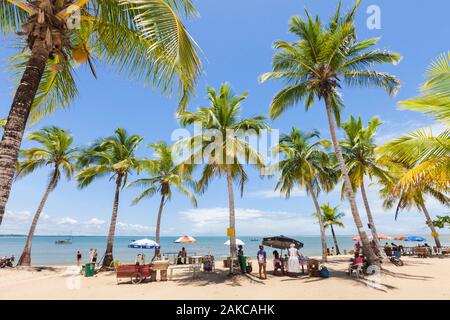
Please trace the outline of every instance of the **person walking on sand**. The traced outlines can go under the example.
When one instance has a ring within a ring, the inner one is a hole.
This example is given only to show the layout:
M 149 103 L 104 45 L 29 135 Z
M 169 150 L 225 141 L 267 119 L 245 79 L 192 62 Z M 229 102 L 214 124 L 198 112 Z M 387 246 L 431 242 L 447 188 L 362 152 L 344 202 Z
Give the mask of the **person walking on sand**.
M 90 248 L 89 253 L 89 262 L 93 263 L 91 262 L 93 262 L 93 257 L 94 249 L 92 248 Z
M 267 272 L 266 268 L 267 262 L 267 255 L 265 250 L 264 249 L 263 245 L 261 245 L 259 246 L 259 250 L 257 253 L 257 257 L 259 268 L 259 278 L 262 279 L 267 279 Z M 263 278 L 262 274 L 264 274 L 264 278 Z
M 92 257 L 92 261 L 90 262 L 95 263 L 97 262 L 97 260 L 98 254 L 97 249 L 94 249 L 93 252 Z
M 298 250 L 299 249 L 296 249 L 294 244 L 292 243 L 289 248 L 288 251 L 289 256 L 288 263 L 288 273 L 291 274 L 298 274 L 301 272 L 300 267 L 299 258 L 300 254 Z
M 81 262 L 82 256 L 81 252 L 78 250 L 76 255 L 77 261 L 77 266 L 80 266 Z

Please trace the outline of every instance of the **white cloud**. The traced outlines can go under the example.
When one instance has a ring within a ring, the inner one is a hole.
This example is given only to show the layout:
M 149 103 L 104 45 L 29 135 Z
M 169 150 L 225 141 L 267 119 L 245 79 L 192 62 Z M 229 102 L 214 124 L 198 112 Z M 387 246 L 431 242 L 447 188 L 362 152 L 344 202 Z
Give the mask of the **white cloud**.
M 283 211 L 272 211 L 242 208 L 235 209 L 237 233 L 243 235 L 291 234 L 316 234 L 318 230 L 318 226 L 310 213 L 300 214 Z M 178 232 L 188 232 L 193 234 L 216 235 L 221 235 L 225 234 L 229 219 L 229 208 L 218 207 L 216 208 L 205 208 L 191 209 L 180 212 L 181 218 L 190 224 L 185 227 L 190 229 L 180 230 Z
M 59 219 L 57 222 L 57 224 L 62 225 L 74 225 L 78 223 L 78 221 L 70 217 L 66 217 Z
M 268 189 L 266 190 L 261 190 L 248 192 L 247 194 L 244 194 L 244 198 L 250 198 L 267 199 L 284 198 L 285 196 L 278 191 L 270 190 L 272 189 Z M 295 189 L 291 192 L 290 197 L 305 197 L 307 193 L 303 190 Z
M 97 218 L 93 218 L 85 222 L 86 225 L 96 225 L 94 226 L 104 225 L 105 223 L 105 221 Z

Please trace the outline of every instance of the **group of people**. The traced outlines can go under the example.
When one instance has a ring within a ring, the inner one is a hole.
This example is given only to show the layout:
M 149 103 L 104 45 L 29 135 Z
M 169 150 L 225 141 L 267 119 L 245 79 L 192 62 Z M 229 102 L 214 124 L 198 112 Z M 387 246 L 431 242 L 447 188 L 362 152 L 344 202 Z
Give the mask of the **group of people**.
M 98 252 L 96 248 L 91 248 L 89 251 L 89 262 L 92 263 L 96 263 L 98 258 Z M 82 265 L 81 264 L 82 258 L 82 254 L 80 250 L 78 250 L 76 255 L 77 265 L 78 266 Z
M 273 262 L 274 274 L 279 270 L 283 273 L 281 274 L 298 275 L 301 271 L 301 263 L 305 262 L 308 259 L 302 255 L 299 249 L 296 248 L 292 243 L 283 258 L 277 250 L 273 251 L 273 255 L 274 257 Z M 259 275 L 260 279 L 267 279 L 267 254 L 265 250 L 263 245 L 260 245 L 257 254 L 257 259 L 259 267 Z

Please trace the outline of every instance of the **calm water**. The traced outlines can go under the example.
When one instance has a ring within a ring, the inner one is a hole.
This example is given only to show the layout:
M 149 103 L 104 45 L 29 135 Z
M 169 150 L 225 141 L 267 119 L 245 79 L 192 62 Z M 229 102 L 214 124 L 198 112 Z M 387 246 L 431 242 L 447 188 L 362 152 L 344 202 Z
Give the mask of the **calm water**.
M 84 262 L 88 257 L 89 248 L 97 248 L 99 254 L 99 258 L 101 258 L 106 247 L 106 237 L 98 236 L 77 236 L 71 237 L 73 243 L 70 245 L 56 245 L 55 241 L 67 238 L 63 236 L 36 236 L 33 241 L 32 256 L 32 262 L 37 265 L 42 264 L 65 265 L 75 263 L 75 256 L 77 249 L 82 252 Z M 177 237 L 161 237 L 161 249 L 162 253 L 177 253 L 183 245 L 189 254 L 196 254 L 200 255 L 210 253 L 218 257 L 228 255 L 230 249 L 223 243 L 228 239 L 225 237 L 196 237 L 198 243 L 192 244 L 178 244 L 174 243 Z M 131 241 L 140 239 L 142 237 L 131 237 L 119 236 L 115 238 L 114 247 L 114 258 L 123 262 L 130 261 L 134 261 L 134 257 L 140 251 L 136 249 L 129 249 L 127 246 Z M 0 256 L 9 255 L 13 254 L 18 258 L 22 251 L 25 241 L 25 237 L 12 237 L 0 236 Z M 320 255 L 321 249 L 320 237 L 314 236 L 294 236 L 292 237 L 304 243 L 303 254 L 307 256 L 311 256 Z M 262 239 L 261 237 L 240 237 L 245 243 L 244 250 L 246 255 L 256 255 L 257 248 Z M 351 236 L 341 236 L 337 239 L 342 252 L 345 249 L 350 250 L 353 246 L 354 242 Z M 442 235 L 441 238 L 443 245 L 450 245 L 450 235 Z M 147 258 L 153 256 L 153 250 L 145 250 Z M 393 241 L 406 246 L 416 245 L 414 243 L 403 243 L 400 241 Z M 334 246 L 332 238 L 328 238 L 328 243 L 329 247 Z M 434 243 L 431 238 L 425 236 L 431 246 Z M 268 253 L 272 253 L 272 249 L 267 248 Z M 257 239 L 260 241 L 251 241 L 251 239 Z

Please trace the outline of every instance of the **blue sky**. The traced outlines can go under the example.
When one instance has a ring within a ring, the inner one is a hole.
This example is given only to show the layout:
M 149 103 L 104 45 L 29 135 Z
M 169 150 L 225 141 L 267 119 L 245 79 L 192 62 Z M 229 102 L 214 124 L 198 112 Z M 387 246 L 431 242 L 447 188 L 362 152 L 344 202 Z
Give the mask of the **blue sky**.
M 198 84 L 197 96 L 190 103 L 190 109 L 206 104 L 206 85 L 217 87 L 223 82 L 229 81 L 237 93 L 249 90 L 249 96 L 243 105 L 243 116 L 267 114 L 270 99 L 281 86 L 277 81 L 258 85 L 257 76 L 271 69 L 272 45 L 275 40 L 295 40 L 288 32 L 288 21 L 291 16 L 303 13 L 304 6 L 327 20 L 334 12 L 338 0 L 317 1 L 309 0 L 231 0 L 223 1 L 199 0 L 195 2 L 201 17 L 187 22 L 189 30 L 204 52 L 204 74 Z M 426 68 L 435 57 L 449 49 L 447 39 L 450 32 L 448 17 L 450 2 L 443 0 L 417 1 L 363 0 L 357 16 L 357 24 L 360 38 L 383 37 L 378 46 L 400 53 L 404 58 L 398 66 L 379 68 L 397 75 L 401 79 L 402 87 L 398 95 L 392 98 L 379 89 L 343 89 L 346 107 L 341 119 L 359 115 L 366 121 L 376 114 L 384 121 L 376 140 L 381 142 L 414 129 L 432 125 L 437 131 L 443 127 L 419 113 L 397 110 L 397 101 L 416 95 Z M 99 137 L 109 135 L 118 127 L 124 127 L 131 133 L 136 133 L 145 137 L 145 143 L 138 152 L 142 156 L 150 156 L 151 152 L 144 147 L 147 143 L 163 140 L 170 142 L 171 133 L 179 127 L 175 117 L 176 98 L 164 96 L 148 87 L 115 74 L 113 68 L 96 61 L 98 80 L 94 79 L 84 65 L 76 70 L 80 95 L 69 111 L 59 111 L 29 130 L 52 124 L 69 129 L 74 134 L 77 145 L 85 145 Z M 237 233 L 243 235 L 289 234 L 314 235 L 320 233 L 312 218 L 313 207 L 310 199 L 301 191 L 296 192 L 295 197 L 285 200 L 273 192 L 274 180 L 260 179 L 257 172 L 249 168 L 250 178 L 244 198 L 237 198 Z M 48 200 L 38 230 L 38 234 L 105 234 L 111 214 L 114 184 L 103 178 L 80 192 L 74 182 L 62 182 Z M 227 227 L 227 197 L 225 180 L 216 180 L 199 200 L 198 209 L 192 208 L 189 201 L 177 193 L 166 207 L 162 225 L 162 235 L 224 235 Z M 45 189 L 48 171 L 43 169 L 15 183 L 0 233 L 24 233 Z M 129 204 L 140 190 L 126 189 L 122 194 L 119 218 L 118 234 L 130 235 L 153 234 L 159 198 L 147 200 L 135 207 Z M 398 221 L 394 221 L 393 212 L 383 210 L 375 187 L 369 187 L 369 193 L 379 232 L 388 233 L 429 233 L 421 214 L 415 210 L 402 213 Z M 307 114 L 301 105 L 290 110 L 270 125 L 285 133 L 293 126 L 306 130 L 317 129 L 328 139 L 328 129 L 323 105 L 319 102 Z M 12 99 L 12 85 L 6 59 L 13 53 L 14 38 L 3 36 L 0 57 L 0 106 L 0 116 L 6 116 Z M 381 30 L 369 30 L 365 23 L 369 16 L 365 11 L 370 4 L 381 8 Z M 346 213 L 344 230 L 339 230 L 340 235 L 356 233 L 347 204 L 342 202 L 341 209 Z M 446 213 L 442 207 L 430 200 L 429 208 L 433 216 Z M 319 200 L 339 204 L 339 189 Z M 343 1 L 345 8 L 349 7 L 354 1 Z M 366 215 L 360 205 L 363 220 Z

